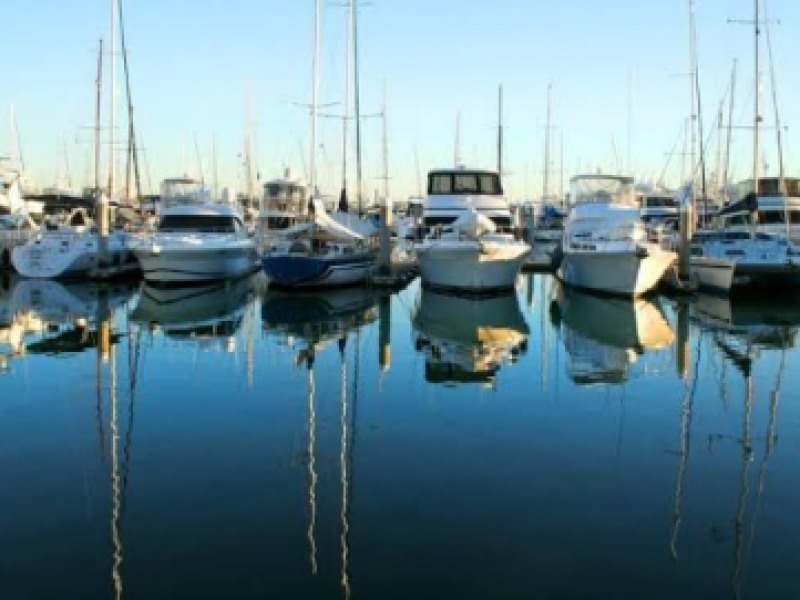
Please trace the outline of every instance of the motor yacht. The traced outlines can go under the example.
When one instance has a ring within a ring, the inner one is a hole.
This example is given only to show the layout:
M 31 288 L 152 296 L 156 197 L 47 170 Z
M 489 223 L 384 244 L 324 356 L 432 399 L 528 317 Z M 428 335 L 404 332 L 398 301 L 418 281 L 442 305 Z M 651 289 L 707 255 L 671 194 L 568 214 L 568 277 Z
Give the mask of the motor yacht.
M 628 296 L 637 296 L 653 290 L 677 258 L 676 254 L 649 240 L 647 231 L 634 196 L 632 178 L 608 175 L 582 175 L 573 178 L 571 199 L 573 206 L 565 225 L 562 263 L 558 275 L 568 285 L 595 291 Z
M 211 281 L 240 277 L 257 268 L 257 255 L 255 238 L 246 230 L 240 210 L 235 206 L 213 201 L 209 190 L 203 183 L 187 178 L 165 180 L 162 185 L 161 209 L 155 233 L 139 238 L 133 246 L 133 250 L 141 264 L 144 277 L 148 282 L 161 284 Z
M 469 293 L 495 293 L 513 289 L 523 263 L 531 250 L 528 244 L 515 238 L 511 211 L 502 189 L 499 174 L 489 171 L 468 169 L 460 168 L 431 171 L 428 178 L 428 195 L 424 201 L 423 222 L 425 237 L 416 247 L 417 260 L 424 286 L 447 291 Z

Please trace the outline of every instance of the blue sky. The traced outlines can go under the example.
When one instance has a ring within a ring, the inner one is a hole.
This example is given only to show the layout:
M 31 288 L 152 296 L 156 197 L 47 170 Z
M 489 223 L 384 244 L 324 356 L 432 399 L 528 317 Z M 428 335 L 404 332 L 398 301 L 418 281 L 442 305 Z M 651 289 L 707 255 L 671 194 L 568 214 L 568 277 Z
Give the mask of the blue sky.
M 418 151 L 421 171 L 452 164 L 456 113 L 462 112 L 462 155 L 470 165 L 494 167 L 497 84 L 505 84 L 507 185 L 514 196 L 540 193 L 547 84 L 554 84 L 554 121 L 564 138 L 564 171 L 567 176 L 591 167 L 616 168 L 615 150 L 623 167 L 626 163 L 629 79 L 631 83 L 633 171 L 642 179 L 657 178 L 689 112 L 688 63 L 688 9 L 686 0 L 495 0 L 491 2 L 444 0 L 374 0 L 359 13 L 363 113 L 380 109 L 384 81 L 389 99 L 392 184 L 396 197 L 416 192 L 415 147 Z M 240 161 L 249 101 L 253 108 L 258 147 L 258 168 L 264 180 L 280 174 L 286 165 L 304 173 L 308 140 L 308 114 L 294 104 L 309 99 L 313 0 L 126 0 L 126 24 L 139 132 L 153 182 L 186 171 L 198 173 L 194 138 L 199 140 L 207 180 L 210 176 L 212 137 L 217 136 L 219 170 L 224 183 L 242 188 Z M 62 137 L 67 147 L 73 180 L 81 184 L 90 171 L 91 136 L 97 39 L 108 36 L 110 0 L 4 0 L 2 44 L 6 63 L 0 85 L 0 107 L 15 107 L 28 169 L 38 183 L 49 186 L 64 169 Z M 711 124 L 728 83 L 733 58 L 740 59 L 736 116 L 738 124 L 750 125 L 753 97 L 752 32 L 749 27 L 728 24 L 728 18 L 752 18 L 752 0 L 698 0 L 696 8 L 706 125 Z M 786 138 L 788 171 L 800 171 L 793 138 L 800 123 L 799 83 L 791 60 L 798 55 L 797 30 L 800 6 L 795 0 L 769 0 L 768 10 L 782 24 L 773 30 L 782 119 L 790 128 Z M 345 15 L 338 2 L 324 4 L 322 76 L 322 102 L 342 101 Z M 340 122 L 329 118 L 321 123 L 320 180 L 324 189 L 337 191 L 340 178 Z M 370 191 L 380 186 L 380 122 L 364 121 L 365 190 Z M 734 141 L 734 176 L 747 177 L 751 146 L 747 130 L 737 130 Z M 766 160 L 774 165 L 774 133 L 765 133 Z M 9 153 L 9 135 L 0 138 L 0 152 Z M 674 158 L 671 176 L 679 176 L 681 158 Z M 772 121 L 771 102 L 764 115 Z

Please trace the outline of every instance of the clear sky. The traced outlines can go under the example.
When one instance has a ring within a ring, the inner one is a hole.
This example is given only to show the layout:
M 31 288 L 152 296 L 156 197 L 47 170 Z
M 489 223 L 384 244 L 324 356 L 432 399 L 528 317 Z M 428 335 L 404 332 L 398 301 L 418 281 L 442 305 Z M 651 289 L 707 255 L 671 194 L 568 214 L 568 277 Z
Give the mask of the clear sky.
M 421 171 L 453 164 L 456 113 L 462 112 L 462 155 L 469 165 L 494 167 L 497 85 L 504 83 L 506 103 L 506 185 L 515 197 L 541 193 L 547 84 L 553 82 L 555 141 L 563 136 L 565 177 L 588 168 L 626 168 L 630 88 L 633 172 L 642 179 L 657 179 L 689 113 L 689 41 L 687 0 L 373 0 L 359 11 L 362 113 L 379 112 L 384 82 L 388 91 L 393 196 L 403 196 L 417 192 L 416 147 Z M 194 139 L 199 142 L 206 179 L 211 179 L 212 138 L 217 135 L 220 180 L 242 189 L 240 157 L 250 103 L 258 144 L 258 169 L 263 180 L 278 176 L 286 165 L 305 173 L 309 129 L 307 112 L 294 104 L 310 101 L 313 0 L 124 0 L 136 119 L 152 181 L 199 170 Z M 3 76 L 0 80 L 0 107 L 15 109 L 28 170 L 38 184 L 49 185 L 65 172 L 65 145 L 74 182 L 81 185 L 89 178 L 97 40 L 108 35 L 111 0 L 3 0 Z M 698 0 L 696 5 L 704 119 L 709 132 L 728 84 L 733 60 L 739 58 L 736 124 L 752 124 L 753 86 L 753 28 L 727 23 L 730 18 L 753 19 L 753 0 Z M 780 25 L 772 28 L 782 118 L 786 126 L 787 170 L 800 173 L 795 139 L 800 123 L 800 85 L 793 62 L 800 53 L 800 1 L 770 0 L 764 4 Z M 321 102 L 342 102 L 345 13 L 338 2 L 324 2 Z M 341 121 L 325 118 L 320 125 L 320 178 L 323 189 L 336 192 L 340 178 Z M 380 186 L 380 121 L 364 120 L 365 188 L 370 191 Z M 750 132 L 740 128 L 734 135 L 734 177 L 747 177 L 751 153 Z M 776 168 L 773 130 L 765 132 L 766 161 Z M 764 47 L 764 100 L 769 100 L 769 70 Z M 13 153 L 8 133 L 0 138 L 0 153 Z M 679 155 L 668 173 L 674 181 L 681 174 Z M 766 102 L 765 118 L 772 122 L 772 103 Z M 560 153 L 555 143 L 555 171 Z

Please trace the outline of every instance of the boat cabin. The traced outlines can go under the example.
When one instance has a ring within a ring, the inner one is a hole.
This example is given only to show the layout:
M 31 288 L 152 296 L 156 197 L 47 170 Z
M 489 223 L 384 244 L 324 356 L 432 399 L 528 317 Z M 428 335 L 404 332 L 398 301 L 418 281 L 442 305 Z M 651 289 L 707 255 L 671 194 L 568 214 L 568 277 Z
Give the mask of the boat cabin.
M 308 186 L 302 182 L 292 178 L 288 170 L 284 179 L 279 179 L 268 182 L 264 185 L 263 204 L 263 209 L 260 216 L 262 226 L 270 230 L 284 230 L 294 225 L 299 217 L 307 212 L 307 206 L 309 199 Z
M 753 180 L 747 180 L 734 186 L 731 195 L 731 203 L 719 212 L 725 226 L 748 226 L 752 225 L 767 226 L 800 226 L 800 178 L 785 178 L 786 196 L 782 194 L 780 178 L 759 178 L 758 194 L 755 194 Z
M 659 225 L 677 226 L 679 215 L 679 205 L 677 200 L 674 196 L 664 193 L 650 193 L 646 194 L 640 194 L 638 198 L 640 209 L 641 218 L 646 224 Z
M 428 178 L 428 195 L 424 202 L 423 225 L 427 232 L 434 227 L 445 227 L 451 225 L 465 210 L 473 209 L 492 220 L 500 233 L 511 232 L 514 224 L 508 202 L 505 198 L 499 174 L 491 171 L 461 168 L 430 171 Z

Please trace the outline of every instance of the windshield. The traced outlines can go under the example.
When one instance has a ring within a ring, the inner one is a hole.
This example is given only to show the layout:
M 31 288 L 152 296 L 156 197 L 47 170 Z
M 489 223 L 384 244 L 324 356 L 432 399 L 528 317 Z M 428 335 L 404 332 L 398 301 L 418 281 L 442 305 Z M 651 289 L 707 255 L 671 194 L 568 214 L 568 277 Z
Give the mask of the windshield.
M 606 202 L 620 204 L 633 205 L 633 179 L 622 177 L 598 177 L 577 177 L 572 180 L 572 197 L 575 203 L 602 203 Z
M 677 203 L 675 199 L 671 197 L 645 197 L 645 206 L 649 208 L 655 208 L 662 207 L 673 208 L 677 207 Z
M 429 187 L 428 191 L 430 195 L 468 194 L 473 195 L 503 195 L 499 175 L 491 173 L 467 172 L 442 173 L 432 173 L 429 177 Z
M 182 215 L 169 215 L 162 218 L 158 229 L 162 232 L 172 232 L 189 231 L 219 233 L 235 233 L 239 228 L 237 218 L 230 216 Z

